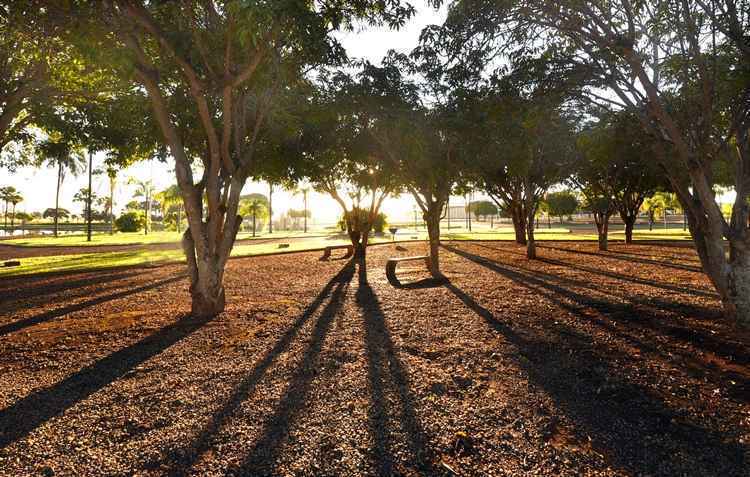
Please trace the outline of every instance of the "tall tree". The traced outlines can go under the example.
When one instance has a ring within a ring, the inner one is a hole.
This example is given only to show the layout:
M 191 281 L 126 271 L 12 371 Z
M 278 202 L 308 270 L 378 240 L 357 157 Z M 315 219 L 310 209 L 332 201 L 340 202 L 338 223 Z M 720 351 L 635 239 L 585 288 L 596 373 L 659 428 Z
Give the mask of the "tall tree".
M 60 190 L 64 181 L 66 173 L 70 173 L 75 176 L 77 176 L 86 169 L 86 160 L 82 148 L 78 145 L 68 140 L 58 133 L 52 131 L 51 135 L 37 144 L 36 148 L 38 152 L 37 160 L 39 165 L 45 163 L 50 167 L 57 168 L 57 176 L 55 200 L 55 211 L 59 210 L 59 202 Z M 54 236 L 58 236 L 59 214 L 55 212 L 54 219 Z
M 458 48 L 461 43 L 482 44 L 495 53 L 505 51 L 515 42 L 528 50 L 544 43 L 554 45 L 554 57 L 562 73 L 574 75 L 586 85 L 580 89 L 582 98 L 603 109 L 629 109 L 637 113 L 642 128 L 655 139 L 654 159 L 661 164 L 666 178 L 682 204 L 701 263 L 721 298 L 726 314 L 744 326 L 750 326 L 750 230 L 748 226 L 750 187 L 750 49 L 747 42 L 748 18 L 746 2 L 715 0 L 657 1 L 634 3 L 624 0 L 608 2 L 581 2 L 573 0 L 524 0 L 510 3 L 467 0 L 454 3 L 451 17 L 457 34 L 452 45 Z M 730 219 L 724 217 L 713 187 L 723 182 L 731 183 L 736 193 Z M 725 254 L 725 239 L 729 246 L 730 254 Z
M 89 30 L 99 44 L 111 45 L 116 51 L 90 52 L 99 61 L 122 67 L 121 73 L 132 75 L 148 93 L 153 113 L 173 158 L 189 226 L 183 241 L 191 284 L 192 310 L 195 315 L 214 315 L 225 308 L 223 272 L 241 222 L 238 207 L 241 190 L 252 171 L 257 146 L 267 122 L 273 119 L 276 96 L 316 65 L 339 62 L 345 55 L 333 34 L 343 28 L 351 28 L 355 20 L 398 27 L 413 13 L 413 9 L 397 0 L 364 0 L 328 3 L 321 9 L 317 3 L 288 0 L 269 2 L 247 2 L 236 0 L 200 2 L 152 2 L 108 0 L 91 4 L 91 17 L 102 21 Z M 201 178 L 196 181 L 191 164 L 200 163 Z M 207 214 L 202 212 L 205 195 Z

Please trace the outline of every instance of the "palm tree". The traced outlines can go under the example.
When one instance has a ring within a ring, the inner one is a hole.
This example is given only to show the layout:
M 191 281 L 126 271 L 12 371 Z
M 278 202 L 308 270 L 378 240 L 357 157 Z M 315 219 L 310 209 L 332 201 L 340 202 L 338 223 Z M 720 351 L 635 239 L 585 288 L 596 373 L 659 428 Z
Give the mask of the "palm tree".
M 162 207 L 162 213 L 165 219 L 169 209 L 173 206 L 177 206 L 177 213 L 176 224 L 177 232 L 181 233 L 181 218 L 183 201 L 178 184 L 174 184 L 157 194 L 157 197 Z
M 266 211 L 266 207 L 264 201 L 257 199 L 251 199 L 242 205 L 241 215 L 252 215 L 252 236 L 255 237 L 256 235 L 256 221 L 258 216 L 264 215 Z
M 66 170 L 69 170 L 75 177 L 86 169 L 86 161 L 83 152 L 79 146 L 62 138 L 50 136 L 38 145 L 38 149 L 41 161 L 46 163 L 51 167 L 57 167 L 58 171 L 57 180 L 55 205 L 54 226 L 54 236 L 58 237 L 59 209 L 59 197 L 60 189 L 64 180 Z
M 23 201 L 23 197 L 19 192 L 15 192 L 9 195 L 9 201 L 13 206 L 11 218 L 11 233 L 15 232 L 14 231 L 14 222 L 16 213 L 15 211 L 17 203 L 21 202 Z
M 4 203 L 4 230 L 7 229 L 7 225 L 8 205 L 13 194 L 16 193 L 16 189 L 11 186 L 7 186 L 0 188 L 0 198 Z
M 301 194 L 303 196 L 304 210 L 304 233 L 307 233 L 308 229 L 307 223 L 308 213 L 308 193 L 311 191 L 309 186 L 304 187 L 299 187 L 294 190 L 294 194 L 297 195 Z
M 134 193 L 134 197 L 144 197 L 144 207 L 146 215 L 144 229 L 144 234 L 147 235 L 149 230 L 151 202 L 155 192 L 155 188 L 151 180 L 140 180 L 133 178 L 131 178 L 128 183 L 136 185 L 136 192 Z

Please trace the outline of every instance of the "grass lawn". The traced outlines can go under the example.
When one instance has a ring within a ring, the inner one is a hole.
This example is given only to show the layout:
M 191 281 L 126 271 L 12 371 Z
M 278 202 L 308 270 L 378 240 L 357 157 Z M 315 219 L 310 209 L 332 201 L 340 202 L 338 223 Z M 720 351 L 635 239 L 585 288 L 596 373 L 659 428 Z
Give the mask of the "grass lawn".
M 122 245 L 134 245 L 168 243 L 176 243 L 180 241 L 182 234 L 174 231 L 163 231 L 159 232 L 152 232 L 146 235 L 141 232 L 130 233 L 126 232 L 119 232 L 113 235 L 102 233 L 93 234 L 91 242 L 86 241 L 86 234 L 64 235 L 56 238 L 52 236 L 38 236 L 0 241 L 0 244 L 16 245 L 34 247 L 51 247 L 58 246 L 62 247 L 79 246 Z M 302 232 L 279 231 L 272 234 L 264 234 L 254 237 L 248 232 L 242 232 L 238 234 L 238 239 L 255 239 L 286 238 L 304 236 Z M 324 234 L 329 232 L 320 232 Z
M 6 268 L 0 267 L 0 277 L 65 271 L 98 269 L 122 266 L 145 265 L 166 262 L 184 262 L 184 256 L 181 248 L 171 250 L 129 250 L 110 252 L 34 257 L 23 258 L 19 267 Z M 292 252 L 319 249 L 329 245 L 337 245 L 349 243 L 345 238 L 335 238 L 329 235 L 289 241 L 288 248 L 280 248 L 278 243 L 241 244 L 234 247 L 231 255 L 238 257 L 283 252 Z M 177 241 L 178 237 L 177 232 L 157 232 L 146 236 L 139 234 L 96 235 L 94 244 L 132 244 Z M 596 241 L 597 234 L 571 233 L 566 229 L 554 228 L 536 230 L 535 237 L 541 241 Z M 494 232 L 463 232 L 446 234 L 442 237 L 447 240 L 513 240 L 515 236 L 511 228 Z M 634 240 L 690 240 L 689 234 L 680 230 L 635 230 Z M 428 237 L 425 231 L 403 231 L 397 235 L 398 240 L 424 240 Z M 19 245 L 38 246 L 49 244 L 51 237 L 6 241 Z M 77 240 L 85 244 L 85 237 L 59 237 L 55 245 L 67 245 L 78 244 Z M 370 243 L 390 242 L 390 234 L 384 236 L 371 238 Z M 259 239 L 290 237 L 284 232 L 257 237 Z M 625 236 L 620 230 L 610 233 L 610 240 L 622 240 Z M 152 242 L 138 242 L 138 238 L 148 238 Z

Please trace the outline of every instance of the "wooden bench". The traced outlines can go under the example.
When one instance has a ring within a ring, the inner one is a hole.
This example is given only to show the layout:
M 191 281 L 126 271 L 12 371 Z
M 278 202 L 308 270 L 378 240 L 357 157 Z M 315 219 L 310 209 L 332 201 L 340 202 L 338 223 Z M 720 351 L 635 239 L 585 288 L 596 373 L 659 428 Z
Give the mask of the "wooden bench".
M 345 259 L 351 257 L 354 253 L 354 249 L 353 245 L 338 245 L 336 246 L 329 246 L 325 247 L 323 255 L 319 260 L 325 260 L 329 259 L 333 250 L 345 249 L 347 250 L 346 254 L 341 258 Z
M 396 268 L 399 263 L 409 261 L 424 261 L 427 270 L 430 270 L 430 255 L 422 256 L 401 257 L 388 259 L 386 266 L 386 275 L 389 283 L 395 287 L 400 287 L 401 284 L 396 275 Z

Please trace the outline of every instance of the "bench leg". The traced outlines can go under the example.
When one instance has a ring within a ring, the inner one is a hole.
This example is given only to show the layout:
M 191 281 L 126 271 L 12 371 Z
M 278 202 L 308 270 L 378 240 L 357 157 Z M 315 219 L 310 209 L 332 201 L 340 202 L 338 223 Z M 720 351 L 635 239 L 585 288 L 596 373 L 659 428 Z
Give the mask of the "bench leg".
M 329 257 L 330 259 L 331 250 L 327 248 L 326 248 L 320 260 L 327 260 Z
M 401 287 L 401 284 L 395 274 L 396 268 L 396 262 L 387 262 L 386 267 L 386 276 L 390 284 L 395 287 Z
M 354 253 L 354 247 L 352 246 L 348 246 L 347 249 L 347 251 L 344 257 L 343 257 L 344 259 L 352 257 Z

